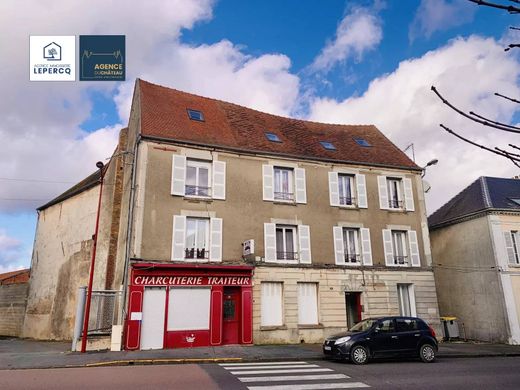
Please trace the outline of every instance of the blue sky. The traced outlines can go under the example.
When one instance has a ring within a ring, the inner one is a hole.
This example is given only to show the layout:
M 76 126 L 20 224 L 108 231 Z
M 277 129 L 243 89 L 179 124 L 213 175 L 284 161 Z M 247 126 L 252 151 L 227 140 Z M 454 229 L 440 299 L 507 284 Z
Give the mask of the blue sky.
M 480 175 L 509 176 L 516 173 L 509 163 L 469 147 L 438 130 L 440 121 L 455 127 L 481 141 L 505 145 L 512 140 L 503 134 L 485 133 L 456 117 L 431 95 L 429 86 L 435 83 L 462 108 L 477 109 L 491 118 L 516 123 L 520 120 L 515 107 L 491 96 L 495 89 L 518 96 L 518 53 L 503 53 L 503 46 L 516 36 L 507 28 L 519 18 L 502 11 L 479 7 L 465 0 L 384 1 L 380 0 L 338 1 L 287 0 L 283 1 L 194 0 L 154 1 L 130 6 L 122 1 L 89 5 L 73 1 L 64 5 L 56 0 L 50 0 L 47 7 L 36 1 L 23 12 L 15 1 L 2 2 L 0 9 L 7 21 L 0 26 L 0 43 L 7 54 L 0 58 L 3 71 L 0 77 L 9 98 L 0 103 L 0 114 L 9 120 L 0 125 L 0 144 L 9 145 L 0 158 L 0 272 L 29 265 L 36 222 L 35 209 L 93 171 L 95 162 L 108 157 L 115 146 L 118 130 L 127 123 L 133 83 L 137 76 L 161 84 L 279 114 L 327 122 L 375 124 L 402 149 L 413 141 L 419 165 L 435 157 L 441 161 L 427 176 L 433 188 L 427 198 L 428 211 L 433 211 Z M 26 43 L 31 35 L 125 34 L 127 45 L 127 83 L 100 82 L 28 83 Z M 61 183 L 12 181 L 5 179 L 47 180 Z M 59 5 L 61 11 L 58 15 L 50 10 Z

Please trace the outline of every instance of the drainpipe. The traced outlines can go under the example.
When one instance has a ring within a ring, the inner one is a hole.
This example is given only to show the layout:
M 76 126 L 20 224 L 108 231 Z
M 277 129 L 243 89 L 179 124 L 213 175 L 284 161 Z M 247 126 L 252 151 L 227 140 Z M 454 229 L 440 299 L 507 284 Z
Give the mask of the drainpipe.
M 93 275 L 94 277 L 95 261 L 98 235 L 100 215 L 101 202 L 102 196 L 104 173 L 103 169 L 104 165 L 101 161 L 97 161 L 96 166 L 100 171 L 100 187 L 96 220 L 95 231 L 93 238 L 93 245 L 91 261 L 89 280 L 88 286 L 85 312 L 83 326 L 83 332 L 81 348 L 82 353 L 86 352 L 86 347 L 88 330 L 88 326 L 90 314 L 90 308 L 92 295 Z

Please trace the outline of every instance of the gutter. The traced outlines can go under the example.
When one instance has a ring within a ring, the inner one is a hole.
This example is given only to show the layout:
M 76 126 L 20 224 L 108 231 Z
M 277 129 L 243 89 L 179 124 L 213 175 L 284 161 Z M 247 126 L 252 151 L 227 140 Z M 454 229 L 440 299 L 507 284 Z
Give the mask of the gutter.
M 421 172 L 424 170 L 419 167 L 407 167 L 403 166 L 386 164 L 361 162 L 349 160 L 331 159 L 315 157 L 311 157 L 284 153 L 270 152 L 255 150 L 251 150 L 233 147 L 189 141 L 140 134 L 142 139 L 166 143 L 169 144 L 177 144 L 189 146 L 197 146 L 203 148 L 212 148 L 215 150 L 227 151 L 245 155 L 264 156 L 273 156 L 291 159 L 322 162 L 334 164 L 344 164 L 359 165 L 371 167 L 377 167 L 395 169 L 399 169 L 411 171 Z

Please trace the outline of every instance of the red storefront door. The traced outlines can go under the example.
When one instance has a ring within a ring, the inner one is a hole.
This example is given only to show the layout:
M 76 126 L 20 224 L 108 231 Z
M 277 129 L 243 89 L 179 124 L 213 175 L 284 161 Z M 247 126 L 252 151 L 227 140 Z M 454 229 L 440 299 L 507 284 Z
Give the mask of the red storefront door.
M 240 319 L 241 317 L 240 306 L 240 288 L 236 287 L 224 287 L 223 308 L 223 344 L 239 344 Z

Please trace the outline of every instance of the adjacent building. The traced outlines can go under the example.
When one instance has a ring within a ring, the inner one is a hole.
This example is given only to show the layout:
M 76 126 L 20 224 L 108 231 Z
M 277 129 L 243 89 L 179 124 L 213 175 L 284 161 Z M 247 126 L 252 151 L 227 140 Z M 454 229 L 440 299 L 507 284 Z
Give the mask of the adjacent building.
M 382 315 L 418 315 L 435 326 L 439 318 L 420 168 L 373 126 L 325 124 L 281 117 L 137 80 L 128 127 L 107 169 L 105 180 L 112 187 L 103 199 L 99 240 L 103 249 L 96 259 L 96 286 L 123 292 L 117 321 L 122 331 L 122 348 L 143 349 L 209 345 L 320 342 L 323 338 L 367 317 Z M 56 253 L 60 235 L 43 237 L 40 232 L 47 229 L 40 210 L 33 266 L 50 240 Z M 47 265 L 32 271 L 35 287 L 47 272 L 56 273 L 51 252 L 45 254 Z M 31 308 L 39 311 L 37 286 Z M 78 289 L 77 280 L 67 286 L 71 293 Z M 63 299 L 52 291 L 49 301 Z M 67 199 L 79 201 L 83 193 Z M 34 322 L 25 329 L 40 326 Z
M 489 177 L 480 177 L 429 217 L 429 222 L 434 262 L 434 270 L 441 316 L 456 316 L 463 324 L 468 338 L 485 341 L 515 344 L 520 343 L 520 191 L 520 180 Z

